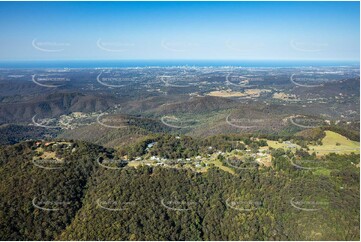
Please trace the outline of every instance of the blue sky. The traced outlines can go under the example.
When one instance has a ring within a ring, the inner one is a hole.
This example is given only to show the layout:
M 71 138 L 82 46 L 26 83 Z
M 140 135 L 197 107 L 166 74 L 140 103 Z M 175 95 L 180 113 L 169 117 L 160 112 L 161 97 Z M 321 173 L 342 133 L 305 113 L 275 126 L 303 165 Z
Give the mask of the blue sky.
M 0 60 L 51 60 L 84 59 L 92 60 L 103 59 L 113 60 L 130 59 L 176 59 L 269 60 L 359 60 L 360 47 L 359 2 L 0 2 Z

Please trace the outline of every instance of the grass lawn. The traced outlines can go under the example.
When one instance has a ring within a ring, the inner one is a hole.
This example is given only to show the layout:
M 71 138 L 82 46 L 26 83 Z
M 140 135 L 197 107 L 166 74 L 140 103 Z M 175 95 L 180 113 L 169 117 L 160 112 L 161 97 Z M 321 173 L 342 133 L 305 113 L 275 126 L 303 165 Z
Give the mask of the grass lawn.
M 301 147 L 299 145 L 293 144 L 295 147 L 289 147 L 289 144 L 281 143 L 277 141 L 269 140 L 267 140 L 267 142 L 268 146 L 274 148 L 274 149 L 283 148 L 281 149 L 296 151 L 296 148 L 300 149 Z
M 235 171 L 233 169 L 223 165 L 222 162 L 217 159 L 212 157 L 213 159 L 208 160 L 207 163 L 209 164 L 213 164 L 217 167 L 226 172 L 230 172 L 229 173 L 234 175 L 235 173 Z
M 337 133 L 330 131 L 325 131 L 327 135 L 323 138 L 322 143 L 324 143 L 320 146 L 309 146 L 310 150 L 311 153 L 316 151 L 316 154 L 320 156 L 325 155 L 330 153 L 345 154 L 349 154 L 353 152 L 356 153 L 360 153 L 360 144 L 359 142 L 350 140 L 344 136 L 341 135 Z M 335 145 L 338 143 L 340 145 Z

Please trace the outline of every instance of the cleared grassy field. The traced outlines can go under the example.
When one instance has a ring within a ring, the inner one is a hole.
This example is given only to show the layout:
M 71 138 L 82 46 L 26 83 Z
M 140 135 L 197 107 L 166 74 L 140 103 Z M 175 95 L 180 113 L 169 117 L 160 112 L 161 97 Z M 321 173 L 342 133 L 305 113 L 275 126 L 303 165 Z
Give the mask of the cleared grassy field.
M 326 135 L 322 140 L 322 146 L 317 146 L 309 145 L 310 153 L 316 152 L 316 155 L 321 156 L 329 154 L 329 153 L 344 154 L 356 153 L 356 154 L 360 153 L 360 143 L 356 141 L 353 141 L 337 133 L 330 131 L 325 131 Z M 277 141 L 267 140 L 268 146 L 274 148 L 274 149 L 281 148 L 286 150 L 290 150 L 295 151 L 297 147 L 297 149 L 302 148 L 296 144 L 288 143 L 281 143 Z
M 208 163 L 209 164 L 213 164 L 220 169 L 226 172 L 228 172 L 232 174 L 232 175 L 236 174 L 233 169 L 223 165 L 222 162 L 217 159 L 211 159 L 213 160 L 209 160 Z
M 223 97 L 242 97 L 247 96 L 247 94 L 242 92 L 238 92 L 224 91 L 213 91 L 207 94 L 208 96 Z
M 349 154 L 353 152 L 356 153 L 360 153 L 360 143 L 355 141 L 350 140 L 347 138 L 337 133 L 330 131 L 325 131 L 327 135 L 323 138 L 322 143 L 324 143 L 320 146 L 309 146 L 310 150 L 311 153 L 316 151 L 316 154 L 320 156 L 325 155 L 330 153 L 345 154 Z
M 207 94 L 208 96 L 225 97 L 256 97 L 260 96 L 261 93 L 266 92 L 270 92 L 270 90 L 266 89 L 247 89 L 242 92 L 239 92 L 227 90 L 213 91 Z

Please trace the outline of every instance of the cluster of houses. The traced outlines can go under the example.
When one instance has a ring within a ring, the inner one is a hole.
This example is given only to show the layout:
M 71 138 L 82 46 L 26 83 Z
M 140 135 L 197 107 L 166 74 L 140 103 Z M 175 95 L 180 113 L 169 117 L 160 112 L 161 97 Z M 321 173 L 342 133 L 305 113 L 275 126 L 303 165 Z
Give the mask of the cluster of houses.
M 173 159 L 163 158 L 156 156 L 152 156 L 144 160 L 143 159 L 142 157 L 137 157 L 134 161 L 134 162 L 150 166 L 165 166 L 170 167 L 178 165 L 190 165 L 196 167 L 194 168 L 199 168 L 208 166 L 208 164 L 202 161 L 202 157 L 201 156 L 197 156 L 193 158 L 187 158 L 183 159 L 181 158 L 177 159 Z

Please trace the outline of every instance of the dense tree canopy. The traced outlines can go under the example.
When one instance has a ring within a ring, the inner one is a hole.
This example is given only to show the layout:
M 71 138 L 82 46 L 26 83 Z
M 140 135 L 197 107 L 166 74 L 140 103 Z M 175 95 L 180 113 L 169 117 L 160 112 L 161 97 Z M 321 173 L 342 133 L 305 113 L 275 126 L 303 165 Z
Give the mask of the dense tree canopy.
M 106 169 L 97 163 L 98 156 L 116 156 L 116 151 L 82 142 L 70 142 L 66 144 L 48 145 L 26 142 L 0 148 L 0 177 L 1 181 L 0 198 L 1 207 L 0 220 L 0 239 L 5 240 L 213 240 L 359 240 L 359 157 L 355 155 L 329 155 L 317 163 L 320 169 L 298 169 L 291 162 L 300 162 L 311 157 L 302 157 L 302 153 L 293 154 L 280 149 L 272 150 L 273 160 L 273 167 L 258 167 L 254 169 L 234 169 L 235 175 L 213 168 L 204 173 L 197 173 L 190 170 L 144 166 L 136 169 L 126 166 L 120 169 Z M 195 150 L 211 145 L 215 147 L 230 138 L 222 137 L 200 143 L 189 138 L 169 136 L 165 136 L 163 140 L 159 137 L 149 137 L 133 147 L 134 154 L 141 153 L 149 143 L 157 142 L 154 151 L 156 155 L 183 157 L 196 155 Z M 42 153 L 53 152 L 64 161 L 60 169 L 45 169 L 34 165 L 33 158 L 38 153 L 40 148 Z M 245 143 L 263 146 L 259 141 L 244 140 Z

